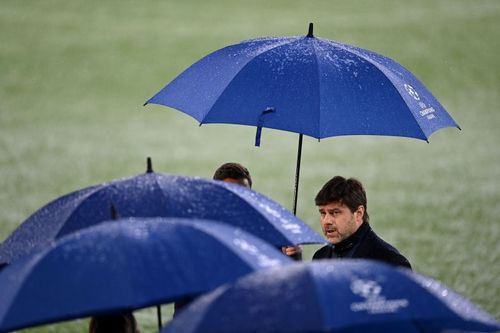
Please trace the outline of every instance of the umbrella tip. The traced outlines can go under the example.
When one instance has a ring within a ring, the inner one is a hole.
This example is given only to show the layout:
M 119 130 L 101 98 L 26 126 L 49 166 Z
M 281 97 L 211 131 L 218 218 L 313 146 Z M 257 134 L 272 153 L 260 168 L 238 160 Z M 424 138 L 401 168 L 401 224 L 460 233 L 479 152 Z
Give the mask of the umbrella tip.
M 309 25 L 307 37 L 314 37 L 313 32 L 313 23 L 309 23 Z
M 111 216 L 112 220 L 117 220 L 119 217 L 117 210 L 114 204 L 112 202 L 111 207 Z
M 147 168 L 146 173 L 150 173 L 154 172 L 152 166 L 152 162 L 151 157 L 147 157 Z

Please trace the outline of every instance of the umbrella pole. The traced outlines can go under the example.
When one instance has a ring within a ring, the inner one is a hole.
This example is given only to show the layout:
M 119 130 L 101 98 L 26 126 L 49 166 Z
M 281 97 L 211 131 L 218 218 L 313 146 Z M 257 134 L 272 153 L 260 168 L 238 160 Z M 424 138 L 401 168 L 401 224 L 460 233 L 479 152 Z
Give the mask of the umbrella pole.
M 303 134 L 299 134 L 298 150 L 297 155 L 296 173 L 295 176 L 294 196 L 293 207 L 293 214 L 296 215 L 297 207 L 298 190 L 299 184 L 300 168 L 301 160 L 302 144 L 303 138 Z
M 161 306 L 159 305 L 157 305 L 157 313 L 158 325 L 159 331 L 161 330 L 162 326 L 162 321 L 161 310 Z

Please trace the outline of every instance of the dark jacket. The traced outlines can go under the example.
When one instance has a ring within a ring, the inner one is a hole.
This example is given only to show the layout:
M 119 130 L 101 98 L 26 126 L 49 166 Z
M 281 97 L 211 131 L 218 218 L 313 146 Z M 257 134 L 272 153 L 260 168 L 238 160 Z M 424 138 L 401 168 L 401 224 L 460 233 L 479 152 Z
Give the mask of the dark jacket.
M 335 258 L 359 258 L 377 260 L 396 266 L 406 267 L 411 269 L 411 266 L 409 262 L 404 256 L 399 253 L 397 249 L 377 236 L 368 223 L 363 223 L 356 232 L 336 245 L 329 244 L 319 249 L 313 256 L 312 260 Z

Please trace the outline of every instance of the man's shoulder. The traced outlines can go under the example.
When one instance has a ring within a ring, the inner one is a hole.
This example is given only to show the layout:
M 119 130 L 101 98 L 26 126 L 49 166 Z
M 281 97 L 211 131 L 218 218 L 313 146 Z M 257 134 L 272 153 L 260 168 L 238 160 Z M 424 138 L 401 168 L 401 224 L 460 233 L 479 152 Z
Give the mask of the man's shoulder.
M 365 245 L 381 251 L 384 251 L 395 252 L 399 253 L 399 251 L 393 246 L 384 240 L 379 236 L 377 235 L 373 229 L 370 229 L 370 230 L 367 234 L 363 242 Z
M 371 229 L 370 231 L 359 245 L 355 252 L 354 256 L 356 257 L 380 260 L 393 265 L 406 267 L 411 268 L 409 261 L 393 246 L 384 240 L 380 237 Z

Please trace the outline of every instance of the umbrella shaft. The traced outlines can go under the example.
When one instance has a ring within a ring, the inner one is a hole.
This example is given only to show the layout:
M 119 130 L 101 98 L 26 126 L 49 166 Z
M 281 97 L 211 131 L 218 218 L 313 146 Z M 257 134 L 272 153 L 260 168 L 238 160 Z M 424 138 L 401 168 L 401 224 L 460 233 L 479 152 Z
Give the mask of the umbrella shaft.
M 162 322 L 161 307 L 159 304 L 157 307 L 157 314 L 158 324 L 159 332 L 162 328 Z
M 303 134 L 299 134 L 298 150 L 297 155 L 296 173 L 295 176 L 294 196 L 293 207 L 293 214 L 296 215 L 297 207 L 298 192 L 299 182 L 300 173 L 301 155 L 302 148 Z

